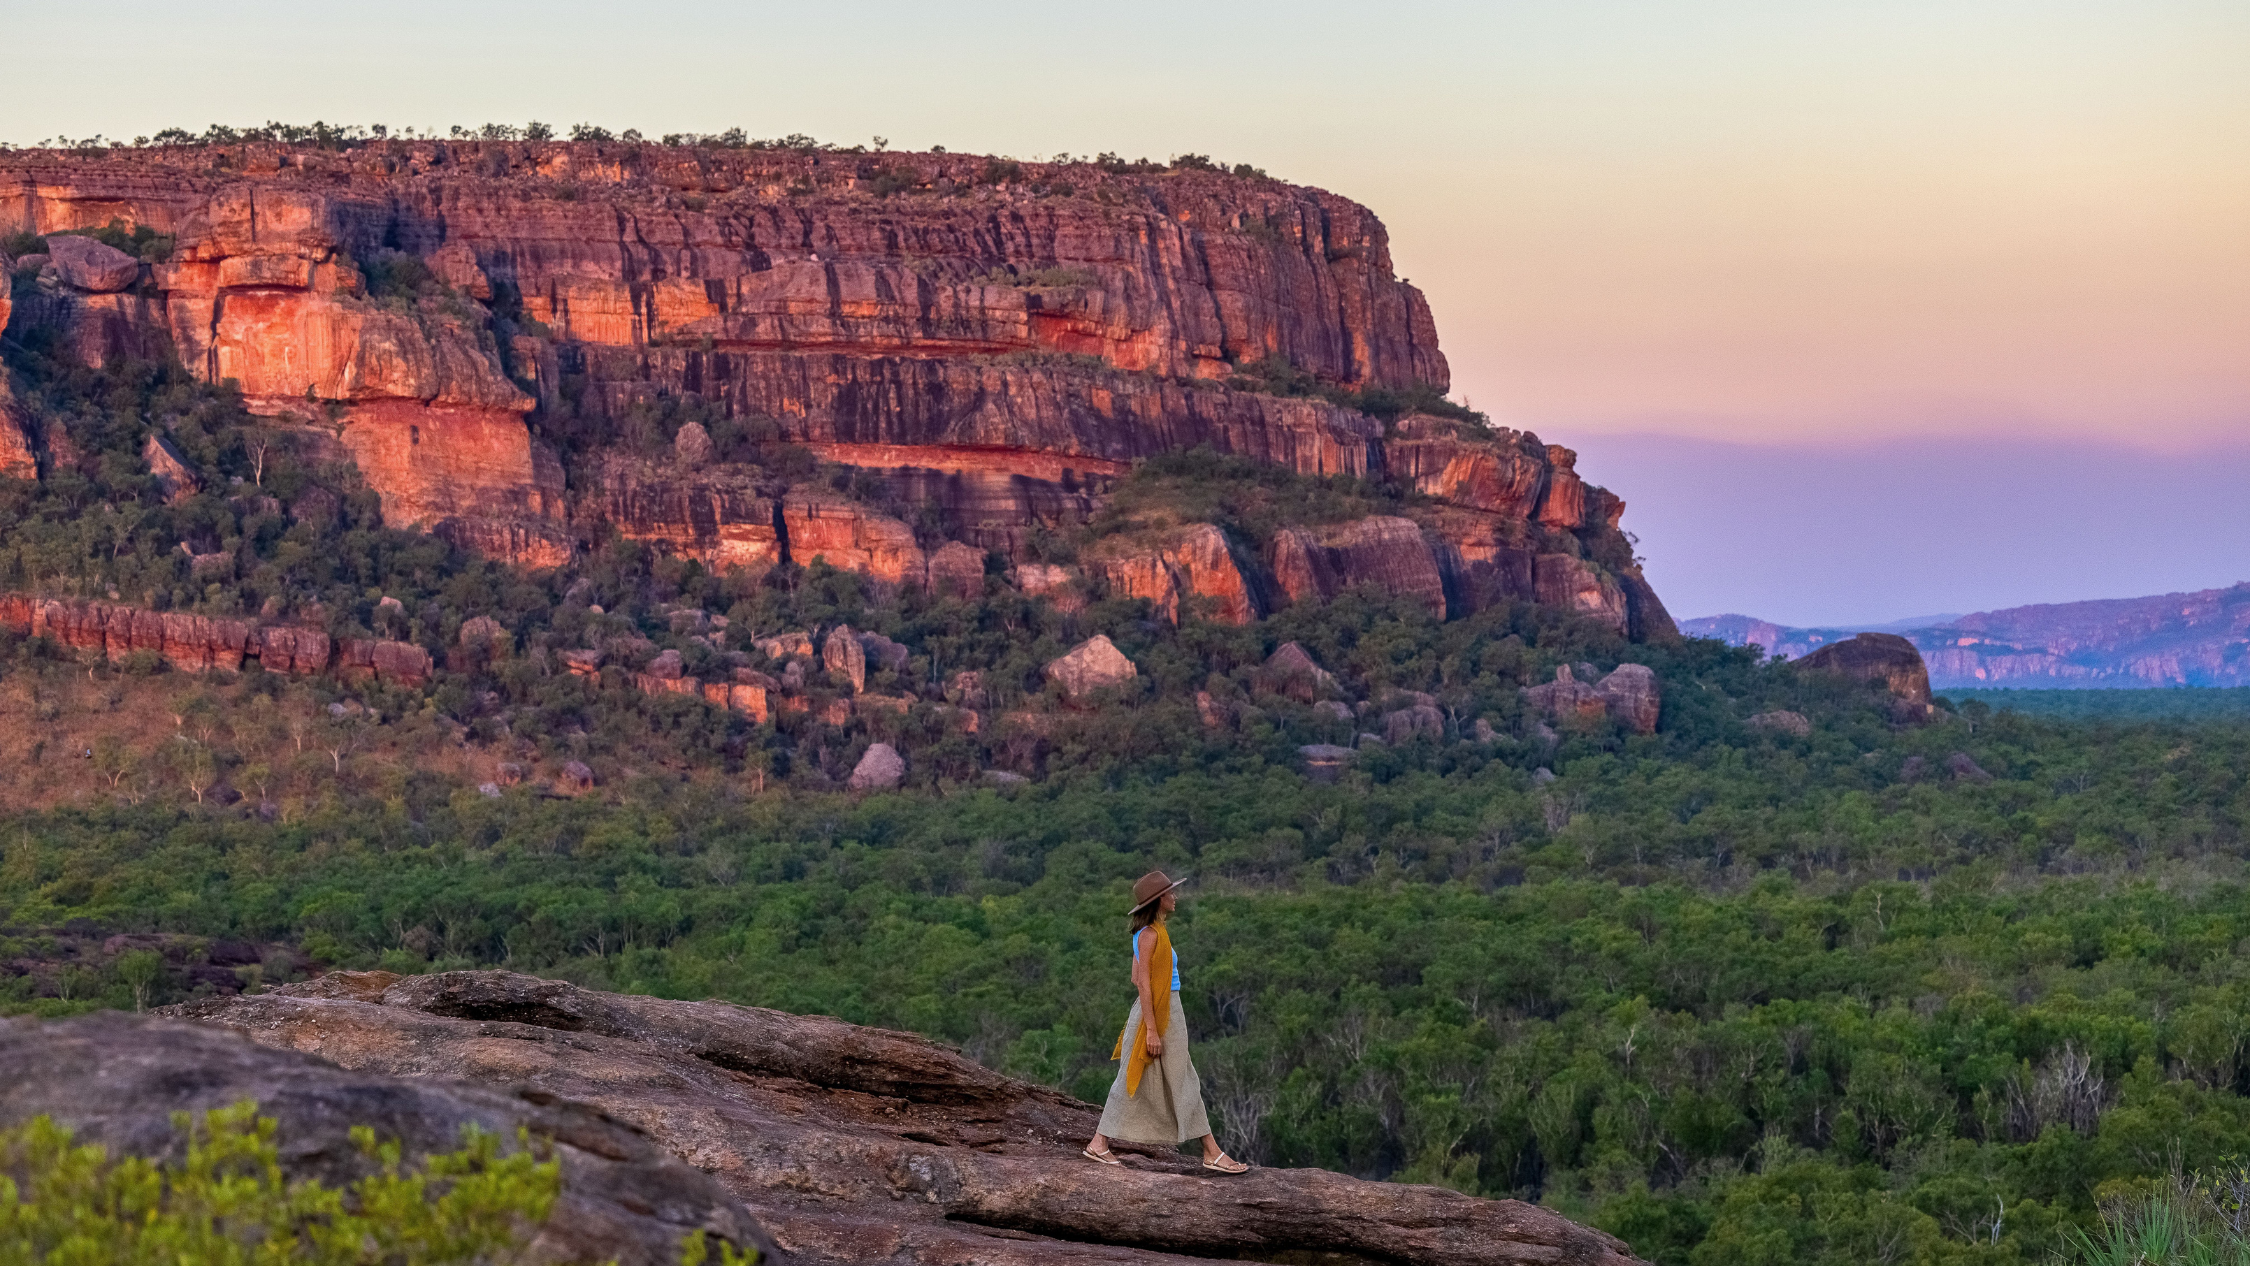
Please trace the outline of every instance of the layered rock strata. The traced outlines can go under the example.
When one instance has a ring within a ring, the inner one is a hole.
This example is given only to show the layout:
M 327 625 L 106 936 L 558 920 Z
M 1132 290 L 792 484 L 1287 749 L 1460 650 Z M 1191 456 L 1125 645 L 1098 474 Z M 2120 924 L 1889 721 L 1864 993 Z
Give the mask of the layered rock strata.
M 208 380 L 234 379 L 262 413 L 334 425 L 394 525 L 427 527 L 488 553 L 543 567 L 608 529 L 728 568 L 824 561 L 902 588 L 932 585 L 931 559 L 950 541 L 1022 564 L 1033 533 L 1087 519 L 1138 460 L 1202 446 L 1316 475 L 1382 476 L 1427 499 L 1414 540 L 1390 523 L 1359 528 L 1371 540 L 1294 540 L 1280 592 L 1294 601 L 1366 580 L 1453 615 L 1505 598 L 1561 602 L 1638 636 L 1667 636 L 1671 622 L 1631 566 L 1611 575 L 1585 559 L 1617 556 L 1619 500 L 1579 479 L 1571 452 L 1527 436 L 1417 414 L 1391 424 L 1333 400 L 1364 390 L 1445 389 L 1450 376 L 1425 299 L 1393 271 L 1384 227 L 1365 207 L 1313 188 L 1204 171 L 1130 172 L 1081 163 L 1013 164 L 966 156 L 415 140 L 322 151 L 265 144 L 84 154 L 34 150 L 0 153 L 0 224 L 64 241 L 17 320 L 51 324 L 84 359 L 172 353 Z M 627 440 L 645 409 L 682 399 L 840 467 L 901 512 L 880 511 L 723 454 L 709 431 L 662 464 Z M 1114 588 L 1176 613 L 1181 597 L 1206 597 L 1221 620 L 1250 620 L 1270 601 L 1255 575 L 1229 580 L 1204 539 L 1202 567 L 1168 544 L 1103 561 Z M 151 266 L 65 231 L 116 222 L 174 236 L 171 255 Z M 1331 398 L 1249 391 L 1243 368 L 1281 364 Z M 956 562 L 941 583 L 957 592 L 969 574 Z
M 332 639 L 326 631 L 241 618 L 207 616 L 184 612 L 158 612 L 110 603 L 37 598 L 19 594 L 0 594 L 0 629 L 22 636 L 45 637 L 76 650 L 98 653 L 116 663 L 139 651 L 154 652 L 180 671 L 238 670 L 255 658 L 265 671 L 309 675 L 333 671 L 349 679 L 379 678 L 403 685 L 421 685 L 431 677 L 435 661 L 427 650 L 410 643 L 382 639 Z
M 238 1030 L 263 1046 L 327 1058 L 362 1077 L 399 1078 L 412 1087 L 483 1083 L 591 1107 L 689 1161 L 750 1210 L 791 1261 L 954 1263 L 1149 1263 L 1211 1257 L 1416 1263 L 1578 1263 L 1625 1266 L 1634 1259 L 1616 1239 L 1521 1202 L 1476 1200 L 1441 1188 L 1364 1182 L 1319 1170 L 1261 1169 L 1239 1178 L 1216 1179 L 1176 1152 L 1132 1149 L 1124 1169 L 1099 1167 L 1077 1155 L 1098 1117 L 1094 1106 L 996 1074 L 920 1037 L 756 1008 L 611 995 L 504 972 L 462 972 L 403 979 L 383 973 L 338 974 L 269 994 L 187 1004 L 170 1012 L 203 1025 Z

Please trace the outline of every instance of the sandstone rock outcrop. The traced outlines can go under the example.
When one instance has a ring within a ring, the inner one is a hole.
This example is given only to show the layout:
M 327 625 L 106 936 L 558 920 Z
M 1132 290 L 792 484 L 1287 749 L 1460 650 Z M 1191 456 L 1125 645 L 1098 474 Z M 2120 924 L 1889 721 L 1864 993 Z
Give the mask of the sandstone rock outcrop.
M 201 1112 L 249 1099 L 275 1121 L 286 1174 L 341 1186 L 372 1170 L 349 1141 L 349 1128 L 361 1124 L 402 1145 L 409 1157 L 459 1148 L 462 1127 L 474 1125 L 512 1142 L 521 1128 L 561 1161 L 562 1189 L 552 1213 L 527 1246 L 523 1261 L 545 1263 L 606 1259 L 639 1266 L 672 1266 L 684 1236 L 699 1230 L 745 1248 L 770 1246 L 751 1213 L 712 1178 L 689 1164 L 645 1131 L 591 1108 L 495 1078 L 493 1087 L 347 1068 L 276 1041 L 260 1043 L 224 1026 L 98 1012 L 67 1021 L 0 1020 L 0 1126 L 15 1126 L 41 1114 L 73 1129 L 78 1142 L 103 1144 L 112 1156 L 177 1154 L 174 1111 Z
M 1590 684 L 1579 679 L 1580 674 L 1567 664 L 1557 666 L 1554 681 L 1522 690 L 1527 701 L 1540 713 L 1553 720 L 1615 718 L 1623 727 L 1637 734 L 1654 734 L 1661 713 L 1661 687 L 1652 669 L 1640 664 L 1624 664 Z M 1592 666 L 1582 666 L 1590 675 Z
M 1777 710 L 1756 714 L 1745 719 L 1745 725 L 1753 729 L 1785 734 L 1800 738 L 1809 737 L 1812 731 L 1810 719 L 1801 713 L 1789 710 Z
M 1380 516 L 1322 527 L 1285 529 L 1275 536 L 1273 568 L 1277 584 L 1291 602 L 1326 600 L 1350 588 L 1363 584 L 1423 606 L 1441 620 L 1448 613 L 1445 583 L 1433 551 L 1417 523 L 1403 518 Z
M 1643 665 L 1629 663 L 1620 665 L 1597 683 L 1596 688 L 1609 714 L 1633 733 L 1647 735 L 1656 732 L 1661 708 L 1660 687 L 1653 670 Z
M 1893 696 L 1901 719 L 1926 719 L 1932 708 L 1928 672 L 1919 651 L 1905 638 L 1891 634 L 1862 633 L 1849 640 L 1824 646 L 1795 662 L 1806 671 L 1879 684 Z
M 1387 475 L 1431 500 L 1414 509 L 1418 543 L 1392 518 L 1286 537 L 1272 566 L 1292 602 L 1368 582 L 1457 616 L 1504 598 L 1560 601 L 1653 639 L 1671 627 L 1616 533 L 1623 502 L 1581 482 L 1571 452 L 1528 435 L 1420 413 L 1386 424 L 1342 402 L 1347 392 L 1449 385 L 1427 302 L 1393 271 L 1384 227 L 1366 207 L 1315 189 L 1206 171 L 1120 172 L 1077 162 L 1000 167 L 979 156 L 413 139 L 320 150 L 262 143 L 104 153 L 22 150 L 0 153 L 0 225 L 51 234 L 116 221 L 176 237 L 169 259 L 53 262 L 32 313 L 85 357 L 174 354 L 205 379 L 236 379 L 255 406 L 304 445 L 349 457 L 380 496 L 386 523 L 427 528 L 484 553 L 551 567 L 609 529 L 726 568 L 823 561 L 893 587 L 959 593 L 982 581 L 957 546 L 1025 563 L 1037 532 L 1088 519 L 1138 460 L 1200 447 L 1319 475 Z M 1257 570 L 1201 539 L 1115 563 L 1111 587 L 1173 609 L 1184 595 L 1212 598 L 1218 619 L 1242 623 L 1271 605 Z M 856 471 L 849 481 L 774 477 L 698 422 L 680 426 L 666 451 L 617 443 L 648 403 L 690 398 L 797 454 Z M 1320 385 L 1327 397 L 1273 395 L 1238 368 L 1275 359 Z M 1580 555 L 1583 543 L 1621 570 L 1607 579 L 1532 559 Z M 88 238 L 53 237 L 79 256 L 109 250 Z
M 1625 593 L 1603 570 L 1579 557 L 1563 554 L 1542 554 L 1535 561 L 1536 598 L 1541 604 L 1559 607 L 1590 617 L 1620 632 L 1627 632 L 1628 616 Z
M 167 501 L 175 503 L 196 494 L 200 487 L 199 482 L 175 447 L 162 436 L 151 434 L 144 445 L 142 455 L 151 475 L 158 483 Z
M 49 266 L 64 285 L 92 293 L 108 293 L 127 289 L 140 278 L 140 260 L 87 236 L 58 234 L 46 239 Z
M 1097 1167 L 1077 1155 L 1099 1116 L 1094 1106 L 996 1074 L 919 1037 L 755 1008 L 610 995 L 505 972 L 460 972 L 403 979 L 383 973 L 340 973 L 264 995 L 190 1003 L 169 1012 L 200 1025 L 237 1029 L 264 1046 L 329 1058 L 357 1075 L 408 1079 L 409 1085 L 482 1082 L 591 1107 L 692 1161 L 746 1208 L 794 1263 L 882 1261 L 1030 1266 L 1034 1263 L 1150 1263 L 1221 1257 L 1481 1264 L 1558 1263 L 1629 1266 L 1633 1258 L 1616 1239 L 1521 1202 L 1479 1200 L 1435 1187 L 1363 1182 L 1320 1170 L 1265 1169 L 1217 1180 L 1176 1152 L 1128 1148 L 1124 1169 Z
M 847 786 L 853 790 L 890 790 L 899 786 L 906 772 L 906 762 L 891 745 L 879 742 L 870 745 L 849 775 Z
M 854 694 L 864 691 L 867 668 L 866 653 L 857 633 L 847 625 L 840 625 L 830 631 L 822 646 L 823 663 L 831 675 L 848 683 Z
M 35 598 L 18 594 L 0 594 L 0 628 L 26 636 L 43 636 L 76 650 L 101 652 L 108 660 L 119 663 L 138 650 L 155 652 L 181 671 L 240 670 L 246 657 L 259 658 L 265 671 L 304 674 L 324 673 L 332 668 L 336 649 L 327 633 L 317 630 L 181 612 L 154 612 L 116 604 Z M 380 666 L 371 648 L 363 655 L 363 665 L 380 672 L 383 665 L 404 663 L 397 655 L 385 655 Z
M 1264 687 L 1277 693 L 1289 694 L 1309 704 L 1336 690 L 1336 681 L 1299 642 L 1291 641 L 1278 646 L 1260 669 L 1260 681 Z
M 1061 657 L 1047 664 L 1044 670 L 1046 676 L 1060 685 L 1066 697 L 1079 702 L 1102 689 L 1124 684 L 1138 675 L 1137 667 L 1105 635 L 1097 634 Z
M 0 366 L 0 477 L 35 480 L 39 473 L 36 453 L 33 446 L 29 413 L 17 397 L 12 376 L 5 366 Z M 5 330 L 11 309 L 8 293 L 10 288 L 9 261 L 5 253 L 0 253 L 0 330 Z
M 984 594 L 985 551 L 957 541 L 947 543 L 930 553 L 927 565 L 928 587 L 934 594 L 966 600 L 974 600 Z
M 1113 597 L 1146 598 L 1160 615 L 1175 625 L 1181 621 L 1183 605 L 1198 601 L 1209 618 L 1224 624 L 1246 625 L 1264 613 L 1253 583 L 1223 530 L 1211 524 L 1195 524 L 1159 535 L 1153 540 L 1108 544 L 1087 561 L 1088 570 L 1103 577 Z

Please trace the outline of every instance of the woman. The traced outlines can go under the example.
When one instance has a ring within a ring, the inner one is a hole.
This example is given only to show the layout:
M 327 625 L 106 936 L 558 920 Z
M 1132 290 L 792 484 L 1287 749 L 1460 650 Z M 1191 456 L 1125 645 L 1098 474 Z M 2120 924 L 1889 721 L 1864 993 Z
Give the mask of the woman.
M 1177 963 L 1171 948 L 1165 919 L 1177 906 L 1176 882 L 1159 871 L 1152 871 L 1134 884 L 1135 904 L 1129 914 L 1133 951 L 1131 977 L 1137 996 L 1112 1058 L 1123 1058 L 1097 1130 L 1083 1154 L 1104 1165 L 1121 1165 L 1109 1146 L 1110 1139 L 1170 1147 L 1201 1138 L 1204 1168 L 1223 1174 L 1241 1174 L 1250 1167 L 1226 1155 L 1211 1132 L 1196 1072 L 1190 1060 Z

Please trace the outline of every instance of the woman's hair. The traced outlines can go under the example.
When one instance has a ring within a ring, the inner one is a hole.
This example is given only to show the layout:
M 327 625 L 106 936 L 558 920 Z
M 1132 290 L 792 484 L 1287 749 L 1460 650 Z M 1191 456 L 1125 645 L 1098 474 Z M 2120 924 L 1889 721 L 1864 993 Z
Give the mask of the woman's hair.
M 1162 914 L 1162 898 L 1161 896 L 1136 909 L 1129 917 L 1129 931 L 1134 935 L 1158 921 Z

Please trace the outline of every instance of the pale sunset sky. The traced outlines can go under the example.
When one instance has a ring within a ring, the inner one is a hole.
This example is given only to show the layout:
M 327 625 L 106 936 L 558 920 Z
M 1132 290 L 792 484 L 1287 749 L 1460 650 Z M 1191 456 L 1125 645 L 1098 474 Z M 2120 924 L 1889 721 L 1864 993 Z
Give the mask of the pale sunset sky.
M 1430 294 L 1458 398 L 1582 453 L 1581 471 L 1622 493 L 1658 590 L 1682 617 L 1734 609 L 1789 622 L 1840 622 L 2225 585 L 2250 572 L 2250 5 L 2238 0 L 1587 0 L 1465 4 L 639 3 L 395 3 L 381 9 L 219 2 L 183 22 L 175 5 L 112 0 L 90 59 L 88 18 L 58 8 L 9 18 L 18 47 L 82 52 L 17 59 L 0 82 L 0 138 L 17 142 L 275 119 L 433 126 L 533 119 L 668 131 L 746 130 L 1016 155 L 1205 153 L 1365 201 L 1389 224 L 1399 270 Z

